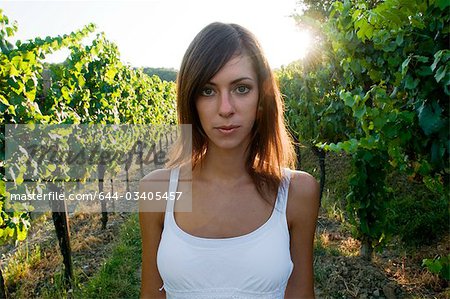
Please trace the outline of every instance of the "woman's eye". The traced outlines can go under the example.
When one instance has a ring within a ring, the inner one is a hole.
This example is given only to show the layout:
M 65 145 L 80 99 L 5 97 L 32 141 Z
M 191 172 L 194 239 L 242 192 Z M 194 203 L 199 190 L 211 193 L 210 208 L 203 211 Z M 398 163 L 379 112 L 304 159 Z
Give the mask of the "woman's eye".
M 236 88 L 236 92 L 239 94 L 245 94 L 249 92 L 250 90 L 250 88 L 244 85 L 240 85 L 242 86 L 239 86 Z
M 211 96 L 215 94 L 214 90 L 211 88 L 204 88 L 201 92 L 202 95 L 205 96 Z
M 201 91 L 201 95 L 204 96 L 211 96 L 215 94 L 215 91 L 211 88 L 205 88 Z

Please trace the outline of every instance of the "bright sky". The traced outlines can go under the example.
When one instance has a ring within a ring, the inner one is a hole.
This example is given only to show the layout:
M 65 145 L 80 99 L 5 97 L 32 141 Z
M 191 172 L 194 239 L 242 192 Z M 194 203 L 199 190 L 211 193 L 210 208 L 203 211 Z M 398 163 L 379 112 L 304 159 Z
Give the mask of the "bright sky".
M 31 1 L 7 0 L 0 3 L 0 8 L 9 19 L 17 21 L 19 29 L 14 39 L 26 40 L 30 38 L 63 35 L 81 28 L 91 22 L 97 24 L 97 30 L 105 33 L 107 38 L 117 44 L 123 61 L 133 66 L 165 67 L 178 69 L 184 52 L 195 35 L 206 25 L 215 21 L 239 23 L 253 32 L 259 39 L 266 53 L 271 67 L 276 68 L 303 57 L 308 45 L 307 34 L 299 31 L 290 15 L 296 11 L 296 0 L 146 0 L 134 1 L 120 0 L 110 1 L 106 0 L 88 1 Z M 52 56 L 51 61 L 61 61 L 66 53 Z

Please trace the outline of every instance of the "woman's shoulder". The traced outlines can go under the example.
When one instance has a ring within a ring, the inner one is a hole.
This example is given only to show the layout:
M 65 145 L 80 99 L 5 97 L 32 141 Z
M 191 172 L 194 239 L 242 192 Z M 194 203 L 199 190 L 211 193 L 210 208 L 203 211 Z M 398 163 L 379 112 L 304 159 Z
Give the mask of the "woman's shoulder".
M 290 170 L 290 180 L 288 196 L 287 214 L 289 219 L 296 220 L 308 218 L 308 215 L 313 215 L 317 213 L 319 206 L 320 187 L 316 179 L 310 174 L 306 172 L 297 170 Z
M 287 169 L 290 173 L 290 188 L 289 193 L 296 195 L 309 195 L 310 193 L 314 193 L 310 195 L 315 195 L 316 192 L 319 191 L 319 185 L 315 177 L 307 172 L 299 170 L 295 170 Z
M 171 169 L 165 168 L 163 169 L 156 169 L 145 175 L 140 181 L 141 183 L 151 181 L 168 181 L 170 177 L 170 173 Z
M 187 167 L 182 166 L 171 168 L 166 168 L 156 169 L 150 172 L 140 179 L 139 184 L 139 208 L 141 223 L 146 223 L 146 225 L 150 227 L 156 221 L 159 228 L 162 228 L 164 221 L 164 217 L 167 206 L 167 200 L 162 200 L 168 198 L 169 194 L 169 189 L 171 182 L 171 174 L 172 170 L 179 168 L 179 178 L 182 178 L 187 175 L 185 174 Z
M 182 165 L 177 167 L 156 169 L 152 171 L 143 177 L 140 181 L 140 183 L 157 182 L 167 182 L 167 184 L 170 180 L 171 171 L 178 168 L 179 170 L 179 177 L 185 179 L 189 179 L 191 176 L 189 165 L 185 164 Z
M 144 218 L 155 218 L 156 215 L 160 220 L 161 224 L 164 217 L 164 212 L 166 208 L 165 201 L 158 200 L 158 201 L 152 199 L 158 194 L 163 194 L 169 189 L 170 173 L 170 169 L 156 169 L 145 175 L 139 182 L 139 212 L 153 212 L 146 215 L 140 215 Z
M 168 189 L 170 177 L 170 169 L 157 169 L 152 171 L 143 177 L 139 182 L 139 191 L 142 192 L 153 192 L 162 191 Z

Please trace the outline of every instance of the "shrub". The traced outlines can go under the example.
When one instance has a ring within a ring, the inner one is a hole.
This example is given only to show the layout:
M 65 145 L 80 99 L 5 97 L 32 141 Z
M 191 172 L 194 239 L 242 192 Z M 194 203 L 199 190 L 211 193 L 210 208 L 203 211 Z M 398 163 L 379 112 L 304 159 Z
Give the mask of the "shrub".
M 428 194 L 417 192 L 413 189 L 408 194 L 404 194 L 400 198 L 393 199 L 389 215 L 388 215 L 394 234 L 398 235 L 405 244 L 414 246 L 430 244 L 443 234 L 448 233 L 449 213 L 448 200 L 445 196 L 439 197 L 433 197 Z

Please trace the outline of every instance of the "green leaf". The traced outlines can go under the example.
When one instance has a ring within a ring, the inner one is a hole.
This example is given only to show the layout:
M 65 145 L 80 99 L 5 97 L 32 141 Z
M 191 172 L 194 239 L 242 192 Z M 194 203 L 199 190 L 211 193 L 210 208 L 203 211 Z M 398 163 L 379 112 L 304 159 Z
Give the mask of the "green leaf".
M 358 9 L 357 10 L 356 9 L 352 15 L 352 18 L 355 20 L 357 20 L 359 17 L 362 11 Z
M 442 51 L 444 50 L 441 50 L 437 52 L 434 55 L 434 60 L 432 65 L 431 66 L 432 71 L 434 71 L 437 66 L 437 65 L 441 59 L 444 52 Z
M 442 79 L 443 78 L 444 78 L 447 72 L 447 68 L 448 66 L 441 65 L 436 72 L 435 76 L 434 76 L 437 82 L 439 83 Z
M 428 62 L 429 60 L 429 58 L 425 56 L 416 55 L 412 56 L 418 61 L 424 63 Z
M 407 70 L 408 70 L 407 68 L 411 59 L 411 56 L 409 57 L 403 62 L 401 68 L 403 76 L 405 73 L 406 75 Z
M 367 222 L 366 219 L 361 219 L 360 228 L 361 228 L 361 232 L 363 232 L 365 234 L 369 234 L 370 230 Z
M 10 69 L 10 71 L 9 75 L 12 77 L 19 76 L 20 74 L 20 73 L 17 68 L 16 68 L 12 65 Z
M 2 180 L 0 180 L 0 196 L 6 196 L 6 182 Z M 1 203 L 0 205 L 1 206 Z M 1 208 L 0 209 L 1 211 Z
M 383 50 L 387 52 L 393 52 L 396 48 L 397 46 L 395 42 L 393 41 L 384 45 Z
M 350 106 L 348 107 L 353 107 L 355 103 L 355 100 L 353 96 L 350 92 L 343 92 L 342 94 L 341 92 L 341 97 L 344 101 L 345 105 Z
M 13 36 L 14 35 L 14 31 L 13 28 L 9 27 L 6 27 L 7 35 L 9 37 Z
M 442 266 L 438 260 L 426 259 L 424 259 L 422 263 L 423 266 L 426 266 L 429 271 L 435 274 L 437 274 L 441 271 L 442 267 Z
M 419 124 L 422 129 L 426 135 L 430 135 L 440 130 L 444 123 L 441 117 L 442 110 L 440 106 L 435 101 L 431 105 L 423 102 L 421 107 L 418 108 L 419 116 L 418 114 L 419 120 Z
M 27 235 L 27 231 L 26 227 L 23 226 L 22 228 L 16 227 L 17 236 L 17 240 L 20 241 L 22 241 L 26 239 Z
M 67 86 L 63 86 L 61 89 L 61 91 L 62 95 L 65 100 L 70 101 L 71 99 L 69 93 L 69 88 L 68 90 Z
M 84 77 L 81 75 L 79 76 L 78 77 L 78 83 L 80 87 L 84 87 L 85 83 L 86 82 Z
M 429 75 L 433 74 L 433 71 L 432 71 L 430 66 L 422 66 L 418 68 L 416 72 L 417 72 L 417 74 L 423 77 L 429 76 Z
M 112 68 L 107 71 L 105 77 L 106 75 L 106 80 L 109 81 L 113 81 L 116 74 L 117 74 L 117 70 Z
M 401 32 L 397 35 L 396 39 L 396 43 L 399 47 L 400 46 L 403 44 L 403 39 L 404 41 L 403 36 L 403 32 Z
M 9 106 L 9 102 L 8 101 L 4 96 L 0 95 L 0 103 L 5 104 L 3 105 Z
M 375 127 L 377 130 L 382 129 L 387 122 L 387 121 L 386 117 L 375 117 L 373 123 Z
M 22 57 L 20 56 L 16 56 L 11 59 L 11 64 L 17 69 L 21 69 Z
M 15 106 L 13 105 L 9 105 L 8 109 L 7 110 L 9 114 L 17 116 L 16 115 Z
M 436 0 L 436 3 L 441 10 L 444 11 L 449 5 L 450 7 L 450 1 L 446 0 Z
M 372 80 L 376 82 L 379 82 L 380 81 L 382 77 L 382 73 L 374 69 L 372 69 L 369 71 L 369 75 Z
M 440 180 L 433 177 L 431 177 L 428 175 L 429 176 L 424 176 L 423 181 L 426 187 L 431 191 L 438 194 L 442 194 L 444 191 L 443 185 L 441 181 L 440 183 Z M 422 172 L 423 173 L 428 174 L 430 170 L 425 171 L 421 170 Z
M 435 141 L 432 143 L 431 152 L 431 162 L 437 165 L 441 164 L 444 159 L 443 157 L 445 152 L 445 145 L 437 141 Z
M 415 89 L 420 81 L 419 79 L 415 79 L 410 75 L 409 74 L 406 78 L 405 83 L 405 88 L 408 89 Z
M 355 109 L 354 108 L 353 114 L 356 118 L 360 119 L 365 115 L 366 111 L 366 106 L 364 105 L 362 105 L 360 106 Z
M 20 173 L 16 178 L 15 182 L 16 182 L 17 185 L 21 185 L 22 184 L 24 180 L 23 177 L 23 173 Z

